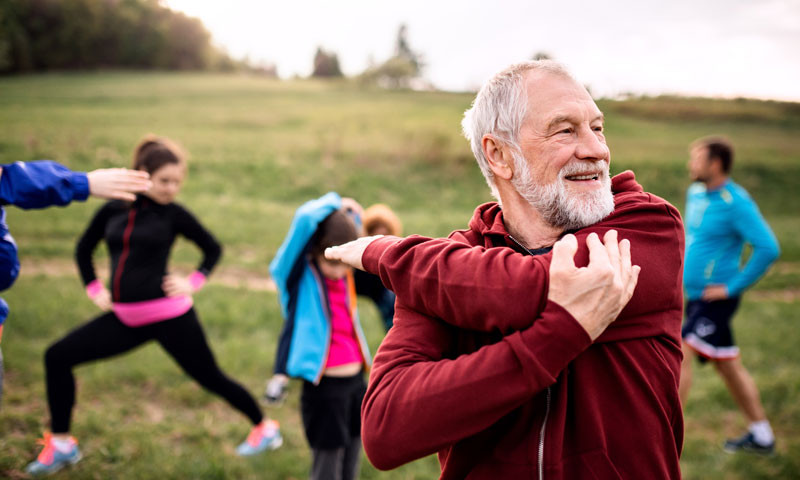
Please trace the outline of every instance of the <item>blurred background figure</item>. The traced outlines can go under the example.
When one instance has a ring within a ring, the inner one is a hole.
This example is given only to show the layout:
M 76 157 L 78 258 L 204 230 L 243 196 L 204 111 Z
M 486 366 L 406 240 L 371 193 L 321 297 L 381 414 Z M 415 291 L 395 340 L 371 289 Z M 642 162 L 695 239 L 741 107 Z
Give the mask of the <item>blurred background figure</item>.
M 711 360 L 749 424 L 748 430 L 742 437 L 725 441 L 724 447 L 727 452 L 746 451 L 769 454 L 774 451 L 775 439 L 754 381 L 743 364 L 732 334 L 731 320 L 739 305 L 741 295 L 759 279 L 779 256 L 779 247 L 775 236 L 747 191 L 729 178 L 734 156 L 733 146 L 727 139 L 720 137 L 705 137 L 691 144 L 688 166 L 691 178 L 695 183 L 688 190 L 685 216 L 686 244 L 684 271 L 684 285 L 687 301 L 685 319 L 682 331 L 684 353 L 680 381 L 681 404 L 686 405 L 692 378 L 692 363 L 696 357 L 702 363 Z M 744 245 L 752 246 L 752 252 L 742 267 Z
M 76 439 L 70 435 L 71 414 L 75 403 L 75 379 L 72 371 L 75 366 L 122 354 L 153 340 L 157 341 L 185 372 L 206 389 L 220 396 L 249 419 L 253 425 L 251 432 L 237 450 L 240 455 L 250 455 L 279 447 L 283 442 L 276 422 L 264 419 L 257 402 L 243 387 L 225 375 L 218 366 L 194 309 L 192 295 L 202 287 L 221 256 L 222 247 L 190 212 L 175 202 L 186 174 L 185 153 L 167 138 L 146 136 L 135 149 L 133 169 L 148 173 L 152 181 L 150 188 L 130 201 L 113 200 L 100 208 L 79 241 L 76 250 L 76 260 L 88 296 L 104 313 L 72 331 L 49 347 L 45 355 L 47 394 L 52 433 L 45 432 L 42 452 L 27 466 L 27 472 L 35 475 L 48 474 L 82 459 Z M 185 237 L 201 248 L 203 256 L 197 270 L 187 277 L 168 273 L 167 264 L 172 246 L 179 234 Z M 102 239 L 107 244 L 110 260 L 110 284 L 107 289 L 97 278 L 92 259 L 94 250 Z
M 355 270 L 356 291 L 360 295 L 368 297 L 373 301 L 380 314 L 384 326 L 387 331 L 392 327 L 394 314 L 395 294 L 384 286 L 378 276 L 361 270 Z M 402 223 L 394 212 L 386 204 L 375 204 L 365 209 L 362 220 L 365 236 L 383 235 L 402 236 Z
M 267 396 L 270 401 L 280 401 L 285 395 L 289 377 L 302 379 L 301 414 L 306 438 L 312 451 L 311 479 L 351 480 L 357 478 L 361 455 L 360 410 L 366 387 L 364 372 L 370 363 L 370 355 L 358 317 L 352 269 L 346 264 L 326 259 L 323 254 L 324 249 L 354 240 L 359 236 L 351 215 L 358 209 L 352 199 L 342 199 L 335 191 L 301 205 L 295 214 L 286 237 L 270 265 L 270 272 L 277 285 L 284 322 L 277 350 L 273 376 L 268 383 Z
M 145 191 L 150 186 L 149 175 L 145 172 L 123 169 L 100 169 L 88 173 L 74 172 L 56 162 L 46 160 L 42 161 L 20 162 L 0 166 L 0 291 L 10 288 L 18 277 L 20 270 L 17 247 L 6 222 L 6 213 L 3 207 L 11 204 L 24 209 L 40 209 L 55 205 L 64 206 L 75 200 L 82 201 L 87 199 L 90 194 L 101 198 L 131 200 L 135 198 L 134 193 Z M 10 310 L 4 299 L 0 298 L 0 341 L 2 340 L 3 326 Z M 3 393 L 3 358 L 0 350 L 0 401 Z
M 359 236 L 389 235 L 402 236 L 402 224 L 394 212 L 386 204 L 374 204 L 365 210 L 358 202 L 351 198 L 343 197 L 341 201 L 341 209 L 352 221 Z M 384 286 L 378 276 L 357 269 L 353 272 L 355 284 L 356 294 L 368 297 L 373 301 L 380 315 L 384 328 L 388 331 L 392 324 L 394 313 L 395 294 Z M 277 373 L 268 382 L 264 396 L 265 401 L 270 405 L 279 405 L 284 401 L 287 395 L 289 377 L 281 373 Z

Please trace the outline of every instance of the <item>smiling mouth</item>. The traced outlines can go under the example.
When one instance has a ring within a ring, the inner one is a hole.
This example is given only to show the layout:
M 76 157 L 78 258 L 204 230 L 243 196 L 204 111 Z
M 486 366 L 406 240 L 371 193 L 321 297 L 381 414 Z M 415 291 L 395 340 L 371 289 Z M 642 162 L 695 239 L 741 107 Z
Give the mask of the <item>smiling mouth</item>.
M 564 178 L 571 181 L 583 181 L 598 180 L 600 176 L 600 173 L 590 173 L 586 174 L 568 175 Z

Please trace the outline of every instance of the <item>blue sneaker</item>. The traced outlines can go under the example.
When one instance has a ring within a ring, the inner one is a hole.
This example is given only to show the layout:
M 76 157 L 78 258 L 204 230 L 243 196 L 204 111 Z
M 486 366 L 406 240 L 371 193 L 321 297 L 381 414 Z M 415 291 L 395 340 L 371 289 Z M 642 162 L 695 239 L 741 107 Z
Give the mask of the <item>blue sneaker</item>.
M 44 447 L 35 461 L 31 462 L 26 468 L 26 472 L 32 475 L 40 475 L 49 474 L 57 471 L 67 465 L 75 464 L 81 459 L 81 455 L 74 437 L 70 437 L 71 447 L 68 452 L 62 452 L 56 447 L 50 432 L 45 432 L 44 438 L 36 442 Z
M 279 428 L 278 422 L 274 420 L 266 420 L 257 425 L 252 429 L 245 442 L 239 445 L 236 452 L 241 456 L 249 456 L 257 454 L 267 450 L 274 450 L 278 448 L 282 445 L 283 441 Z
M 724 450 L 729 453 L 734 453 L 740 451 L 744 451 L 756 453 L 764 455 L 772 455 L 774 452 L 775 442 L 766 445 L 756 442 L 755 438 L 752 432 L 748 432 L 738 439 L 730 439 L 725 442 L 724 446 Z

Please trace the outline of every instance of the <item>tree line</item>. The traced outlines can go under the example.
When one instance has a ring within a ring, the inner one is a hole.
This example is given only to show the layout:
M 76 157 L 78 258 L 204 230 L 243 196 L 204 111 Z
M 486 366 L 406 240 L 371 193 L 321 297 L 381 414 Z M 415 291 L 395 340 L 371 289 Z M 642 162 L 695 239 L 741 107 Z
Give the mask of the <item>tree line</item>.
M 210 34 L 200 20 L 162 6 L 158 0 L 1 0 L 0 5 L 0 72 L 13 73 L 52 70 L 84 69 L 110 67 L 187 70 L 230 70 L 243 66 L 212 45 Z
M 160 0 L 0 0 L 0 73 L 12 74 L 54 70 L 80 70 L 102 68 L 118 68 L 176 70 L 246 70 L 277 77 L 275 65 L 253 65 L 247 59 L 235 60 L 212 44 L 211 35 L 200 20 L 165 7 Z M 372 62 L 356 79 L 359 83 L 390 88 L 428 87 L 421 78 L 424 62 L 420 54 L 410 48 L 406 25 L 400 25 L 396 38 L 394 54 L 381 63 Z M 312 77 L 321 78 L 343 77 L 337 54 L 319 46 L 313 59 Z

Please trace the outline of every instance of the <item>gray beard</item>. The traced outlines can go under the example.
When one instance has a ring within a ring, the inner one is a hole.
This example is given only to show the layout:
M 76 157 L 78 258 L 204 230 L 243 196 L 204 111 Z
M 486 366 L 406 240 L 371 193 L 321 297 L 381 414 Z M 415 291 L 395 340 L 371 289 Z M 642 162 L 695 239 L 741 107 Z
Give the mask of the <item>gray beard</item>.
M 600 180 L 604 188 L 594 192 L 576 195 L 570 195 L 567 191 L 564 177 L 585 169 L 586 162 L 566 164 L 559 173 L 558 178 L 549 184 L 542 185 L 534 182 L 533 178 L 527 163 L 522 155 L 515 152 L 514 157 L 517 171 L 511 181 L 512 185 L 523 198 L 538 211 L 544 220 L 553 227 L 565 230 L 575 230 L 589 226 L 599 222 L 614 211 L 614 202 L 607 162 L 596 162 L 598 167 L 602 171 Z

